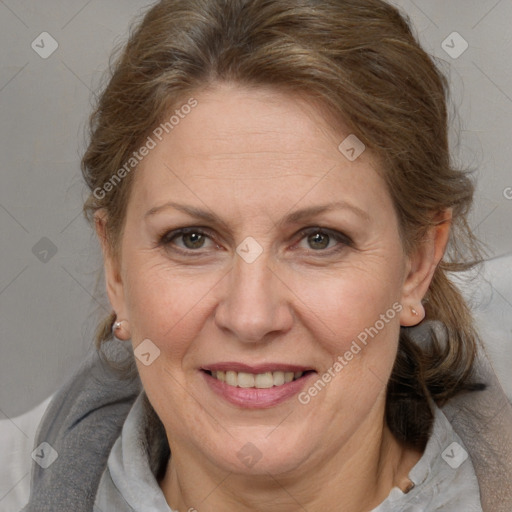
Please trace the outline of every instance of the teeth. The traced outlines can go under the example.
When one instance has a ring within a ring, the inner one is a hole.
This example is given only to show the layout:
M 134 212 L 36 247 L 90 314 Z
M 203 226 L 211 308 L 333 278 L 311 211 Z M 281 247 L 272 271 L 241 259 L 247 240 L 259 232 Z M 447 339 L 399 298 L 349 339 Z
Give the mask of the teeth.
M 239 387 L 248 388 L 254 387 L 255 385 L 255 376 L 252 374 L 247 373 L 243 372 L 239 372 L 238 375 L 237 383 Z
M 274 386 L 274 381 L 272 372 L 268 372 L 261 374 L 257 374 L 254 378 L 255 387 L 258 388 L 270 388 Z
M 226 379 L 226 383 L 233 386 L 237 386 L 238 382 L 237 381 L 237 373 L 233 371 L 227 371 L 225 375 Z
M 273 372 L 273 383 L 275 386 L 279 386 L 285 383 L 285 379 L 284 372 L 280 371 L 276 371 L 278 372 Z
M 279 371 L 271 372 L 267 372 L 259 374 L 253 374 L 245 372 L 225 371 L 211 371 L 213 377 L 232 386 L 244 388 L 256 388 L 261 389 L 270 388 L 274 386 L 280 386 L 299 378 L 303 375 L 303 372 L 285 372 Z

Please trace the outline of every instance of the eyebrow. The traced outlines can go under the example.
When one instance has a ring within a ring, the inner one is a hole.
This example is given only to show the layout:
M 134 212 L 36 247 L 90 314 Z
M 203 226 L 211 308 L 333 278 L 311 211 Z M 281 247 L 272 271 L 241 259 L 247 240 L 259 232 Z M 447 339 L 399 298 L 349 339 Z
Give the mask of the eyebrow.
M 327 204 L 309 207 L 294 211 L 285 216 L 277 225 L 297 224 L 317 215 L 338 209 L 343 209 L 351 211 L 364 220 L 368 222 L 370 218 L 367 212 L 352 204 L 344 201 L 336 201 Z M 144 217 L 147 218 L 163 210 L 171 209 L 175 209 L 193 217 L 221 225 L 224 229 L 228 227 L 226 222 L 214 213 L 194 206 L 176 203 L 171 201 L 159 206 L 154 207 L 147 211 Z

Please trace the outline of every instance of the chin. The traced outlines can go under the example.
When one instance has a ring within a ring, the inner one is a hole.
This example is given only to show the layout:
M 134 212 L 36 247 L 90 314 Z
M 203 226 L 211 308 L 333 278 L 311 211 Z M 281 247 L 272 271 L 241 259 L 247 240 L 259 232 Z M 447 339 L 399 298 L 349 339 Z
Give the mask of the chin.
M 269 473 L 273 475 L 284 474 L 294 472 L 304 464 L 313 450 L 313 446 L 309 445 L 312 441 L 307 428 L 300 435 L 294 428 L 291 432 L 289 427 L 279 433 L 275 426 L 271 428 L 264 428 L 259 427 L 246 429 L 251 432 L 238 431 L 232 438 L 226 434 L 227 438 L 223 444 L 216 444 L 210 456 L 215 464 L 227 472 L 244 475 L 261 475 L 268 476 Z

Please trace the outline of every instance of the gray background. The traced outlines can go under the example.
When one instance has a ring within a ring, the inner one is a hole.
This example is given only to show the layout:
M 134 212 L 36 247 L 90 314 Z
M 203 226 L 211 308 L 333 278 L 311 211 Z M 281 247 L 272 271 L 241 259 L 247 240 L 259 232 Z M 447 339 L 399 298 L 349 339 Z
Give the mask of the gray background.
M 0 0 L 0 128 L 1 158 L 0 223 L 2 235 L 2 256 L 0 270 L 1 355 L 0 360 L 0 419 L 23 413 L 49 396 L 70 376 L 91 346 L 97 319 L 108 310 L 105 301 L 97 291 L 97 276 L 101 266 L 99 251 L 91 230 L 81 216 L 81 206 L 86 192 L 80 176 L 79 161 L 85 145 L 84 131 L 93 96 L 99 85 L 113 47 L 125 38 L 130 20 L 149 2 L 132 0 Z M 512 252 L 512 200 L 503 192 L 512 186 L 512 31 L 512 0 L 494 0 L 402 0 L 396 3 L 412 18 L 417 34 L 427 51 L 438 57 L 452 84 L 454 118 L 452 140 L 455 154 L 461 164 L 476 169 L 479 178 L 478 195 L 472 218 L 478 236 L 487 243 L 490 258 Z M 460 33 L 470 46 L 459 58 L 452 58 L 442 48 L 442 42 L 454 31 Z M 30 45 L 43 32 L 48 32 L 58 43 L 58 49 L 45 60 Z M 512 317 L 512 292 L 509 288 L 500 292 L 504 314 Z

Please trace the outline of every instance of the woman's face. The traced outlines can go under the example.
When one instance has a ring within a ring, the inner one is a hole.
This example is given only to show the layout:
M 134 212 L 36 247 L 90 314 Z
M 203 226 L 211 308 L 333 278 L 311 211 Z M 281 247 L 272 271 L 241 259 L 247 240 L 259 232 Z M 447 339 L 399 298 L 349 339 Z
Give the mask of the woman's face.
M 350 133 L 335 133 L 325 122 L 320 111 L 296 97 L 271 90 L 224 85 L 193 95 L 198 104 L 161 138 L 138 165 L 121 242 L 120 264 L 107 260 L 107 289 L 118 318 L 128 322 L 144 389 L 166 429 L 172 451 L 178 461 L 190 456 L 230 472 L 275 474 L 306 470 L 325 463 L 343 448 L 346 457 L 363 448 L 368 439 L 382 432 L 386 386 L 396 354 L 400 323 L 405 323 L 416 283 L 412 261 L 404 254 L 393 204 L 368 150 L 351 162 L 337 147 Z M 353 158 L 349 142 L 344 153 Z

